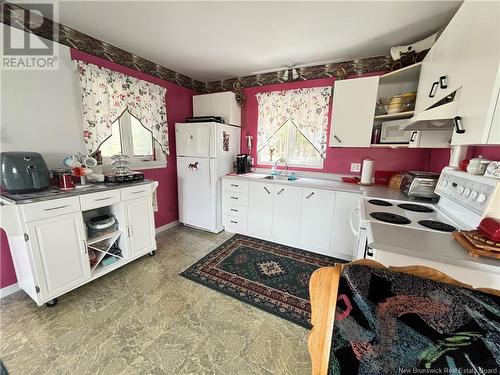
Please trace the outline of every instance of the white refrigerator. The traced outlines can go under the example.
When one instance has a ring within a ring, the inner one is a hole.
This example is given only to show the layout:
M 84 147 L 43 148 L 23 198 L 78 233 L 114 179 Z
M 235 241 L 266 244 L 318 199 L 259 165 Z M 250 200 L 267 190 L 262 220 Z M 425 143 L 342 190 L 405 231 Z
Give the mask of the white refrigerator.
M 223 230 L 221 212 L 222 207 L 221 177 L 233 171 L 233 164 L 240 149 L 241 138 L 240 127 L 212 122 L 205 123 L 176 123 L 175 128 L 177 164 L 179 221 L 185 225 L 212 232 L 217 233 Z

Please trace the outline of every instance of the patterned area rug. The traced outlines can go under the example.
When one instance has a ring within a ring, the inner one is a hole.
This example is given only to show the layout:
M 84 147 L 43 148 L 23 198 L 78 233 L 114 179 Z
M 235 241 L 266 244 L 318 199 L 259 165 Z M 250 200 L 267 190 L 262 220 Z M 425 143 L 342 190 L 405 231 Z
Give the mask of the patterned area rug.
M 269 312 L 307 328 L 311 328 L 310 321 L 309 281 L 312 273 L 318 268 L 333 265 L 341 260 L 237 234 L 189 268 L 181 273 L 182 276 Z

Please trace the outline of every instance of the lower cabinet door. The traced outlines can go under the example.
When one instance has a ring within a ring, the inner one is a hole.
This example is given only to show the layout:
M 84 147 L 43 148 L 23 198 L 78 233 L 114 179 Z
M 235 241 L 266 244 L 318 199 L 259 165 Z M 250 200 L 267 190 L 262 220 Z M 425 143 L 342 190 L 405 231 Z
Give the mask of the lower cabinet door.
M 302 207 L 300 233 L 300 238 L 299 242 L 307 248 L 309 247 L 313 250 L 321 250 L 328 251 L 331 237 L 331 231 L 334 212 L 335 196 L 335 191 L 304 188 L 302 194 Z
M 333 253 L 333 256 L 340 256 L 344 259 L 351 260 L 357 246 L 357 236 L 351 227 L 351 220 L 356 223 L 352 225 L 357 228 L 359 220 L 358 204 L 361 196 L 359 194 L 342 192 L 336 192 L 335 205 L 331 240 L 330 244 L 330 248 Z
M 27 223 L 29 239 L 33 254 L 42 299 L 46 300 L 56 296 L 89 280 L 90 276 L 90 265 L 87 250 L 82 214 L 78 212 Z
M 271 233 L 273 214 L 273 206 L 274 186 L 273 184 L 259 183 L 249 183 L 248 190 L 248 220 L 247 227 L 249 235 L 269 237 Z
M 123 203 L 127 219 L 126 232 L 128 239 L 128 256 L 132 258 L 136 256 L 141 255 L 156 249 L 155 232 L 154 217 L 152 203 L 152 199 L 149 197 L 130 200 Z
M 302 192 L 302 187 L 294 187 L 287 185 L 275 185 L 274 196 L 273 218 L 272 231 L 272 237 L 289 242 L 298 242 L 299 238 Z

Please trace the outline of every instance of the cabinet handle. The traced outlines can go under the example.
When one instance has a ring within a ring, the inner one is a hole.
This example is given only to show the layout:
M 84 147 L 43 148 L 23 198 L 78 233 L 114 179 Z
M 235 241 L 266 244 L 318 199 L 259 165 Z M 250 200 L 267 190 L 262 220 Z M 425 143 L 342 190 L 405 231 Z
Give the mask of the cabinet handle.
M 410 138 L 410 142 L 414 142 L 415 140 L 415 138 L 418 133 L 419 132 L 415 131 L 413 132 L 412 133 Z
M 237 224 L 239 222 L 231 220 L 230 222 L 234 224 Z
M 284 192 L 285 189 L 283 188 L 281 189 L 279 189 L 281 190 L 277 192 L 277 195 L 279 195 Z
M 141 190 L 137 191 L 131 192 L 131 194 L 136 194 L 141 193 L 147 191 L 145 190 Z
M 442 89 L 446 89 L 448 87 L 447 82 L 447 77 L 448 76 L 444 75 L 439 78 L 439 80 L 440 88 Z
M 83 239 L 84 253 L 86 254 L 88 253 L 87 244 L 88 243 L 84 240 Z
M 316 193 L 312 192 L 306 196 L 306 199 L 309 199 Z
M 434 97 L 439 83 L 438 81 L 437 81 L 432 84 L 431 89 L 429 93 L 429 97 L 432 98 Z
M 44 209 L 45 211 L 49 211 L 65 208 L 69 206 L 67 205 L 62 205 L 64 206 L 60 206 L 49 208 Z
M 231 196 L 231 199 L 237 200 L 239 198 L 237 197 Z
M 465 129 L 461 128 L 462 119 L 460 116 L 456 116 L 454 119 L 455 128 L 455 132 L 458 134 L 463 134 L 465 133 Z
M 100 198 L 94 200 L 96 201 L 102 201 L 107 200 L 113 198 L 111 197 L 103 197 L 105 198 Z
M 231 208 L 230 211 L 234 212 L 238 212 L 238 209 L 235 209 Z
M 334 139 L 338 141 L 340 144 L 342 142 L 340 138 L 336 135 L 334 135 Z
M 239 185 L 237 184 L 232 184 L 229 186 L 235 187 L 239 187 Z
M 264 189 L 269 195 L 270 193 L 270 192 L 267 187 L 264 187 Z

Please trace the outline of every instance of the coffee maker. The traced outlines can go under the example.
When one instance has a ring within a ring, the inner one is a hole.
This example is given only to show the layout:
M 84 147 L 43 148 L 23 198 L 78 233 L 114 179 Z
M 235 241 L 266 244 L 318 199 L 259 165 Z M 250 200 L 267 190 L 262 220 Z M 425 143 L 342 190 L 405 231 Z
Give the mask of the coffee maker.
M 237 174 L 241 174 L 250 173 L 251 171 L 251 164 L 250 159 L 251 161 L 250 155 L 246 154 L 238 154 L 236 157 Z

